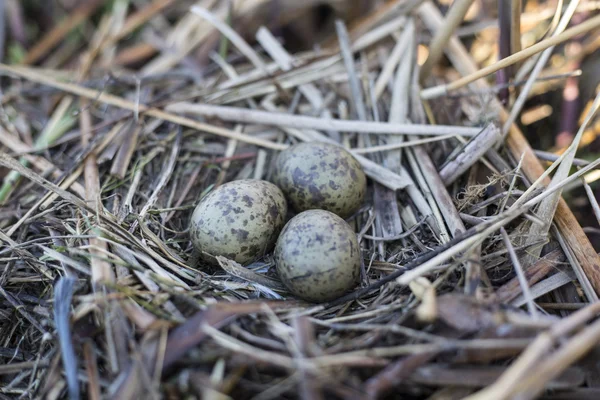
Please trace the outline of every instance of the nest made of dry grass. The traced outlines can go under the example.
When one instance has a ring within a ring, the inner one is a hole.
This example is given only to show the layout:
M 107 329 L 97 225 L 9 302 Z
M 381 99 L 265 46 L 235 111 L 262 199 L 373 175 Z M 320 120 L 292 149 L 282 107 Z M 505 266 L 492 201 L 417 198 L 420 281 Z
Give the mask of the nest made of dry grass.
M 481 78 L 472 57 L 491 74 L 497 70 L 493 57 L 507 58 L 503 52 L 481 56 L 489 21 L 499 21 L 502 41 L 521 26 L 540 43 L 580 44 L 579 62 L 598 49 L 598 24 L 594 9 L 567 5 L 552 23 L 551 3 L 491 13 L 485 1 L 458 1 L 442 19 L 447 6 L 417 1 L 362 2 L 354 8 L 341 1 L 310 2 L 262 1 L 138 2 L 128 10 L 99 0 L 74 4 L 71 15 L 52 28 L 16 62 L 3 64 L 0 164 L 4 167 L 0 220 L 0 398 L 305 398 L 516 398 L 574 398 L 597 395 L 598 367 L 591 362 L 600 331 L 597 296 L 600 285 L 598 255 L 560 194 L 583 187 L 592 210 L 599 210 L 591 187 L 580 179 L 600 163 L 574 157 L 584 135 L 594 134 L 594 114 L 600 101 L 591 98 L 570 138 L 575 145 L 556 153 L 534 152 L 514 122 L 523 107 L 517 97 L 564 87 L 576 76 L 576 67 L 548 65 L 538 77 L 531 55 L 512 45 L 518 61 L 496 86 Z M 354 152 L 369 177 L 368 200 L 349 221 L 360 239 L 363 259 L 360 284 L 353 292 L 326 304 L 308 304 L 292 297 L 279 283 L 270 253 L 246 267 L 227 260 L 214 270 L 195 257 L 187 232 L 191 211 L 204 195 L 225 182 L 246 178 L 269 179 L 274 155 L 293 142 L 314 140 L 334 141 Z M 82 22 L 84 34 L 69 43 L 64 36 Z M 573 14 L 580 34 L 560 33 Z M 309 32 L 297 43 L 289 38 L 297 31 Z M 554 169 L 552 184 L 537 177 Z M 311 20 L 315 9 L 329 19 Z

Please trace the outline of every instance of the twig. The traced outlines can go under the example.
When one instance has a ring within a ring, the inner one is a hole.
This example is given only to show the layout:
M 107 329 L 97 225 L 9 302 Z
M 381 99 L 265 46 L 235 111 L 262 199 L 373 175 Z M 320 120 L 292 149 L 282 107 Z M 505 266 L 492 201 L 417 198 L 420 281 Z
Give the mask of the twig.
M 54 111 L 52 116 L 46 125 L 43 131 L 36 140 L 34 146 L 35 149 L 43 148 L 52 143 L 59 137 L 63 135 L 67 129 L 71 127 L 75 120 L 68 112 L 69 109 L 72 103 L 72 98 L 68 97 L 64 97 Z M 10 194 L 20 177 L 17 173 L 13 171 L 5 178 L 0 190 L 0 203 L 4 202 Z M 25 165 L 27 165 L 27 158 L 23 157 L 20 161 Z
M 406 28 L 405 31 L 397 42 L 378 76 L 373 89 L 375 100 L 379 99 L 393 75 L 394 70 L 407 50 L 409 46 L 413 46 L 414 34 L 413 30 L 412 34 L 406 35 Z M 414 29 L 414 24 L 411 19 L 409 28 Z
M 298 356 L 302 358 L 309 357 L 311 356 L 311 346 L 314 346 L 314 329 L 309 318 L 304 316 L 299 316 L 293 319 L 294 333 L 294 338 L 298 348 Z M 318 385 L 315 378 L 305 370 L 301 369 L 300 398 L 304 400 L 319 400 L 323 399 L 320 387 Z
M 598 295 L 595 290 L 574 254 L 572 249 L 567 244 L 563 236 L 553 223 L 552 228 L 553 233 L 561 247 L 569 263 L 575 274 L 583 292 L 590 303 L 599 301 Z
M 97 215 L 103 212 L 100 189 L 99 176 L 95 154 L 90 154 L 84 163 L 84 171 L 86 194 L 85 198 L 90 208 L 95 211 L 90 216 Z M 92 280 L 95 286 L 104 282 L 114 282 L 115 276 L 110 264 L 100 258 L 98 253 L 92 249 L 91 269 L 92 273 Z M 88 107 L 88 102 L 84 100 L 81 104 L 80 122 L 82 145 L 87 146 L 90 140 L 91 118 Z M 93 248 L 99 247 L 104 250 L 108 249 L 105 242 L 101 242 L 97 238 L 89 240 Z
M 34 152 L 34 149 L 17 138 L 0 128 L 0 142 L 10 150 L 16 153 L 25 153 Z M 36 156 L 28 155 L 23 157 L 35 167 L 42 172 L 47 171 L 54 171 L 53 176 L 58 178 L 62 173 L 56 166 L 44 158 Z M 82 185 L 75 181 L 71 186 L 71 190 L 83 198 L 85 189 Z
M 35 327 L 42 335 L 48 337 L 49 333 L 27 312 L 20 301 L 16 299 L 1 286 L 0 287 L 0 293 L 9 303 L 15 310 L 31 323 L 31 325 Z
M 362 235 L 362 237 L 369 240 L 380 241 L 396 241 L 407 237 L 414 233 L 421 225 L 424 220 L 426 219 L 422 219 L 419 223 L 414 225 L 410 228 L 407 231 L 395 236 L 384 237 L 380 237 L 368 235 L 366 234 Z
M 193 13 L 200 16 L 218 29 L 221 33 L 227 37 L 237 49 L 257 67 L 266 71 L 266 66 L 257 54 L 241 37 L 239 34 L 228 25 L 220 20 L 213 14 L 201 7 L 197 6 L 192 6 L 190 10 Z
M 499 29 L 498 42 L 498 58 L 501 59 L 505 58 L 511 55 L 511 23 L 510 10 L 511 4 L 507 1 L 502 2 L 498 2 L 498 25 Z M 497 71 L 496 77 L 496 84 L 500 86 L 506 85 L 510 80 L 512 73 L 512 66 Z M 507 88 L 504 88 L 499 91 L 497 95 L 501 104 L 506 105 L 509 99 L 509 92 Z
M 574 274 L 561 271 L 544 279 L 531 287 L 530 290 L 532 298 L 536 299 L 564 286 L 567 284 L 572 282 L 575 278 Z M 511 302 L 511 305 L 515 307 L 520 307 L 526 304 L 525 297 L 521 294 Z
M 354 147 L 349 150 L 354 154 L 369 154 L 379 152 L 388 151 L 392 151 L 405 148 L 422 145 L 449 139 L 457 137 L 454 135 L 448 135 L 446 136 L 440 136 L 424 139 L 410 140 L 412 141 L 397 142 L 376 146 L 371 146 L 362 148 Z
M 291 70 L 296 61 L 285 49 L 270 32 L 267 28 L 262 27 L 257 31 L 256 38 L 257 40 L 265 50 L 283 71 L 287 71 Z M 324 105 L 325 101 L 319 89 L 313 83 L 309 83 L 298 86 L 298 90 L 305 96 L 315 110 L 322 110 L 320 116 L 329 120 L 333 118 L 331 112 Z M 340 136 L 338 132 L 332 131 L 328 131 L 328 135 L 336 142 L 340 142 Z
M 99 379 L 99 374 L 97 364 L 97 359 L 94 350 L 93 345 L 91 340 L 86 340 L 83 345 L 83 350 L 86 368 L 88 376 L 88 395 L 90 400 L 101 400 L 100 385 Z
M 153 2 L 148 4 L 136 13 L 127 18 L 120 30 L 103 42 L 100 48 L 101 51 L 113 45 L 126 36 L 133 32 L 137 28 L 142 25 L 158 13 L 171 6 L 176 0 L 154 0 Z
M 536 398 L 543 389 L 546 383 L 556 377 L 571 365 L 588 353 L 597 343 L 600 338 L 600 321 L 596 321 L 589 326 L 584 328 L 581 332 L 573 336 L 570 340 L 544 361 L 534 375 L 525 375 L 523 383 L 516 388 L 523 399 L 531 399 Z
M 595 216 L 599 224 L 600 224 L 600 206 L 596 197 L 588 183 L 583 179 L 582 178 L 582 182 L 587 195 L 593 210 Z
M 535 154 L 540 160 L 553 162 L 557 160 L 560 156 L 553 153 L 540 150 L 534 150 Z M 582 159 L 578 158 L 574 158 L 573 161 L 573 165 L 576 166 L 584 166 L 589 164 L 589 161 Z
M 405 174 L 401 175 L 393 172 L 387 169 L 363 156 L 355 153 L 354 156 L 359 162 L 363 168 L 365 174 L 375 181 L 390 189 L 395 190 L 403 189 L 414 185 L 411 178 Z M 287 133 L 303 141 L 321 141 L 339 145 L 339 144 L 317 131 L 307 130 L 300 130 L 293 128 L 281 128 Z M 275 111 L 276 109 L 274 105 L 265 102 L 263 105 L 267 110 Z

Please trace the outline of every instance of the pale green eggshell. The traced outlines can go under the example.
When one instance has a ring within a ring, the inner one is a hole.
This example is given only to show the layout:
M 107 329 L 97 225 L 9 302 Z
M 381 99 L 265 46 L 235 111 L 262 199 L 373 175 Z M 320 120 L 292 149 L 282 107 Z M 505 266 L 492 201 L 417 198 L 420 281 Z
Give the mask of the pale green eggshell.
M 271 250 L 284 224 L 287 208 L 285 197 L 278 187 L 267 181 L 251 179 L 234 181 L 224 184 L 205 196 L 197 206 L 192 216 L 190 224 L 190 237 L 196 249 L 201 252 L 205 252 L 213 256 L 224 256 L 241 264 L 245 264 L 255 260 Z M 207 261 L 214 263 L 214 258 L 204 256 Z
M 280 153 L 277 159 L 273 176 L 274 183 L 279 186 L 294 209 L 299 212 L 311 209 L 321 209 L 330 211 L 344 218 L 349 217 L 361 207 L 366 193 L 366 177 L 359 162 L 346 150 L 337 145 L 320 142 L 308 142 L 294 145 Z
M 275 259 L 277 271 L 281 280 L 293 295 L 311 302 L 323 302 L 339 297 L 351 289 L 357 284 L 360 272 L 361 256 L 356 234 L 350 226 L 337 215 L 325 210 L 308 210 L 297 215 L 288 222 L 282 231 L 275 248 Z

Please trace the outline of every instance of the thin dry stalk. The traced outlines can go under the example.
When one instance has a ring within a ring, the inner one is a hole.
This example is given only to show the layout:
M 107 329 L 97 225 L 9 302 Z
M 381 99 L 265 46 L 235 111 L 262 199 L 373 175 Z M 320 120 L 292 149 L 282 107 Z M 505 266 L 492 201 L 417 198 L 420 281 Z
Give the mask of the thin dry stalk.
M 596 16 L 576 26 L 565 31 L 558 35 L 543 40 L 521 51 L 499 61 L 491 65 L 478 70 L 451 83 L 452 84 L 442 85 L 426 89 L 422 91 L 421 95 L 423 99 L 430 99 L 442 96 L 467 85 L 479 79 L 530 57 L 551 47 L 564 42 L 582 34 L 587 33 L 599 27 L 600 27 L 600 16 Z
M 220 20 L 217 16 L 210 12 L 206 9 L 199 6 L 193 6 L 190 10 L 195 14 L 200 16 L 211 24 L 217 29 L 247 58 L 251 61 L 253 65 L 266 72 L 266 66 L 262 60 L 258 55 L 238 33 L 228 25 Z
M 444 48 L 455 31 L 458 26 L 462 23 L 466 14 L 473 2 L 473 0 L 459 0 L 453 2 L 451 7 L 446 15 L 444 22 L 441 27 L 434 35 L 429 46 L 429 53 L 425 62 L 421 68 L 420 77 L 420 82 L 424 82 L 429 76 L 434 66 L 438 64 L 444 53 Z
M 89 216 L 93 218 L 103 212 L 101 200 L 101 196 L 97 163 L 95 154 L 90 154 L 84 163 L 84 173 L 86 193 L 86 201 L 88 205 L 95 212 Z M 106 242 L 95 239 L 90 239 L 91 248 L 100 250 L 90 250 L 92 257 L 91 262 L 92 280 L 95 285 L 100 285 L 104 283 L 114 283 L 115 279 L 114 272 L 111 265 L 103 259 L 102 252 L 107 250 Z M 81 107 L 80 120 L 81 138 L 83 146 L 87 146 L 90 142 L 91 118 L 87 101 L 81 101 Z
M 389 82 L 392 79 L 394 72 L 402 57 L 408 49 L 408 47 L 413 45 L 414 36 L 405 34 L 406 29 L 394 47 L 390 55 L 387 59 L 374 85 L 374 96 L 377 101 L 380 98 Z M 411 19 L 410 28 L 414 30 L 414 24 Z
M 582 178 L 582 183 L 589 201 L 592 207 L 592 209 L 597 220 L 600 225 L 600 206 L 596 197 L 588 183 L 583 179 Z
M 567 177 L 571 169 L 574 157 L 583 133 L 600 107 L 600 93 L 596 98 L 593 104 L 572 143 L 564 154 L 564 158 L 560 163 L 554 176 L 548 188 L 550 189 L 554 187 Z M 540 204 L 536 214 L 544 223 L 544 225 L 533 224 L 530 229 L 526 243 L 530 243 L 534 240 L 547 235 L 552 220 L 557 208 L 561 193 L 560 190 Z M 526 265 L 530 264 L 539 254 L 542 248 L 538 248 L 535 252 L 529 253 L 524 263 Z M 596 286 L 596 290 L 600 289 Z
M 517 276 L 524 297 L 527 304 L 528 309 L 533 318 L 537 318 L 538 316 L 537 310 L 532 297 L 524 272 L 514 248 L 510 240 L 510 237 L 503 226 L 500 230 L 502 237 L 504 243 L 506 247 Z
M 126 135 L 125 136 L 113 161 L 110 173 L 120 179 L 124 179 L 129 170 L 129 167 L 132 157 L 137 146 L 139 135 L 142 129 L 142 125 L 138 123 L 131 127 L 133 129 L 128 129 L 122 132 Z
M 524 104 L 529 95 L 529 93 L 541 71 L 548 61 L 554 49 L 554 46 L 548 48 L 542 52 L 519 95 L 511 109 L 508 117 L 504 124 L 502 131 L 503 137 L 508 135 L 510 128 L 517 118 L 521 113 Z M 555 37 L 561 34 L 567 27 L 576 9 L 579 4 L 579 0 L 575 0 L 570 2 L 565 12 L 562 16 L 552 36 Z
M 331 130 L 342 132 L 368 133 L 373 135 L 382 134 L 415 135 L 446 135 L 450 134 L 469 137 L 474 136 L 481 130 L 477 128 L 445 126 L 441 125 L 423 125 L 400 123 L 388 123 L 365 121 L 332 119 L 328 120 L 320 118 L 263 111 L 244 109 L 238 107 L 218 106 L 206 104 L 197 104 L 181 102 L 171 104 L 165 108 L 168 111 L 198 115 L 208 118 L 218 118 L 224 121 L 268 125 L 301 129 L 313 129 L 326 131 Z
M 97 359 L 91 341 L 85 341 L 83 347 L 83 352 L 86 366 L 88 381 L 88 395 L 90 400 L 100 400 L 101 398 L 99 373 L 97 367 Z
M 511 53 L 516 53 L 520 52 L 522 48 L 521 29 L 521 20 L 522 0 L 511 0 Z
M 256 38 L 259 43 L 277 64 L 282 71 L 287 71 L 291 70 L 296 61 L 275 38 L 268 29 L 263 26 L 257 31 Z M 322 118 L 329 119 L 333 118 L 331 113 L 328 108 L 324 107 L 325 101 L 319 89 L 313 83 L 309 83 L 298 86 L 298 90 L 305 96 L 315 110 L 322 110 L 320 114 Z M 328 131 L 328 135 L 338 143 L 340 140 L 339 132 L 332 131 Z
M 555 250 L 541 258 L 534 264 L 529 267 L 524 273 L 527 286 L 530 287 L 536 284 L 552 271 L 555 270 L 560 262 L 564 261 L 565 257 L 560 250 Z M 521 278 L 516 277 L 497 289 L 495 294 L 498 301 L 502 303 L 510 302 L 521 293 Z
M 563 236 L 553 223 L 552 228 L 553 233 L 557 240 L 577 278 L 582 290 L 589 301 L 591 303 L 599 301 L 599 298 L 592 285 L 572 250 L 567 244 Z
M 9 133 L 2 129 L 0 129 L 0 143 L 15 153 L 21 153 L 25 154 L 34 152 L 34 149 Z M 54 171 L 52 176 L 58 178 L 64 173 L 49 161 L 42 157 L 27 155 L 22 156 L 40 171 L 42 172 L 47 171 Z M 71 189 L 82 198 L 84 196 L 85 190 L 83 186 L 77 182 L 75 182 L 71 185 Z
M 335 25 L 338 38 L 341 55 L 347 72 L 351 95 L 351 100 L 354 107 L 353 107 L 358 120 L 363 121 L 367 120 L 366 108 L 364 102 L 364 98 L 358 78 L 356 74 L 354 63 L 354 56 L 352 53 L 349 36 L 343 21 L 339 20 L 336 20 Z
M 565 180 L 553 187 L 548 189 L 539 195 L 526 202 L 519 208 L 514 207 L 508 210 L 491 220 L 489 225 L 483 224 L 475 227 L 481 227 L 477 234 L 464 240 L 453 247 L 441 253 L 425 263 L 414 269 L 405 273 L 397 280 L 399 284 L 405 285 L 420 276 L 422 276 L 435 268 L 441 263 L 467 249 L 486 238 L 490 234 L 518 216 L 521 215 L 531 208 L 557 192 L 570 181 L 575 180 L 583 174 L 575 173 Z M 600 158 L 594 164 L 600 165 Z

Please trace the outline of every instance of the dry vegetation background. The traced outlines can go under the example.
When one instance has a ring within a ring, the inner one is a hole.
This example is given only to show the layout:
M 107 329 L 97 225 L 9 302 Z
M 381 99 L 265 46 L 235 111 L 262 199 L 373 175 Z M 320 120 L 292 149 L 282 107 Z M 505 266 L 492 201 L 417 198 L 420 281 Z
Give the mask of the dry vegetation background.
M 396 0 L 198 0 L 1 0 L 0 5 L 0 335 L 0 399 L 35 398 L 370 399 L 595 399 L 600 398 L 600 301 L 599 153 L 600 1 L 586 1 Z M 350 294 L 326 304 L 308 304 L 291 297 L 279 283 L 270 253 L 247 267 L 228 261 L 213 269 L 198 263 L 187 234 L 190 213 L 203 195 L 224 182 L 245 178 L 269 179 L 274 156 L 292 143 L 315 140 L 337 142 L 354 152 L 370 179 L 366 203 L 349 221 L 362 244 L 361 284 Z

